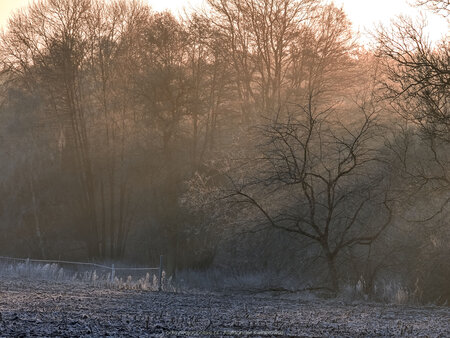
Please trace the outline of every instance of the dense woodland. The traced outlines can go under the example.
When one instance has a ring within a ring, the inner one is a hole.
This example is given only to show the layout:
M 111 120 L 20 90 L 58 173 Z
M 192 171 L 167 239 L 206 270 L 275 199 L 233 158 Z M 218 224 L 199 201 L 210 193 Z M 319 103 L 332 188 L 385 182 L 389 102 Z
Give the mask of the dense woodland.
M 307 0 L 208 0 L 204 7 L 178 18 L 167 12 L 155 12 L 143 2 L 128 0 L 41 0 L 14 14 L 0 38 L 0 256 L 133 262 L 154 265 L 163 253 L 168 271 L 175 278 L 180 271 L 218 269 L 230 273 L 263 272 L 298 281 L 297 287 L 328 288 L 336 292 L 345 284 L 361 284 L 368 295 L 375 295 L 380 281 L 397 281 L 418 301 L 444 302 L 450 299 L 450 186 L 449 39 L 431 43 L 423 32 L 424 22 L 400 17 L 393 26 L 373 32 L 374 47 L 361 47 L 343 10 L 326 2 Z M 424 9 L 449 18 L 448 0 L 417 2 Z

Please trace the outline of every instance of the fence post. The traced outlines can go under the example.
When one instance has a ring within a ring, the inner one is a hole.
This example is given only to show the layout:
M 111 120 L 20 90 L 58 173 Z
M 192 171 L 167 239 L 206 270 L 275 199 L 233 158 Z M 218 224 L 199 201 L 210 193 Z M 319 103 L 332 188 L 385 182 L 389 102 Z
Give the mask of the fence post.
M 114 281 L 115 275 L 115 268 L 114 264 L 112 264 L 111 271 L 111 285 Z
M 162 291 L 162 280 L 163 264 L 163 255 L 160 255 L 160 259 L 159 272 L 158 291 Z

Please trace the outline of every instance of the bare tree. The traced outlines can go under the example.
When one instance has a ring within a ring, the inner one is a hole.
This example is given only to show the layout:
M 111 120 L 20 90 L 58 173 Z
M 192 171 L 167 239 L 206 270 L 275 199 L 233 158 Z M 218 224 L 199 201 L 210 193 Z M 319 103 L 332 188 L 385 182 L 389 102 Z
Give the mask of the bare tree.
M 119 259 L 123 257 L 128 234 L 130 230 L 133 216 L 131 202 L 133 195 L 129 176 L 133 176 L 129 164 L 131 159 L 128 153 L 135 137 L 131 136 L 135 127 L 133 114 L 136 107 L 132 99 L 132 78 L 134 71 L 130 64 L 133 59 L 139 44 L 139 30 L 144 27 L 150 17 L 149 8 L 136 2 L 117 1 L 110 4 L 102 2 L 95 2 L 90 14 L 89 31 L 91 42 L 87 60 L 92 83 L 92 107 L 96 113 L 95 121 L 97 133 L 93 138 L 98 161 L 95 165 L 98 183 L 97 190 L 99 209 L 99 227 L 102 256 Z
M 131 101 L 126 88 L 130 79 L 128 63 L 133 52 L 132 44 L 135 39 L 138 23 L 148 17 L 148 7 L 141 6 L 136 2 L 129 4 L 119 1 L 107 5 L 101 1 L 71 0 L 50 0 L 37 3 L 17 15 L 10 21 L 9 30 L 2 38 L 3 68 L 26 86 L 27 90 L 39 96 L 47 109 L 45 118 L 50 129 L 54 129 L 55 142 L 61 141 L 62 175 L 74 175 L 79 186 L 72 189 L 79 192 L 76 209 L 80 222 L 80 232 L 86 243 L 89 257 L 109 256 L 117 258 L 123 255 L 126 240 L 130 225 L 130 192 L 126 176 L 126 140 L 131 131 Z
M 351 28 L 351 24 L 342 10 L 332 5 L 316 7 L 311 17 L 305 22 L 291 47 L 291 61 L 286 72 L 286 77 L 290 79 L 289 84 L 286 89 L 289 101 L 306 103 L 311 99 L 314 104 L 335 102 L 359 86 L 365 86 L 365 82 L 360 82 L 361 70 L 356 67 L 355 57 L 358 46 Z
M 232 85 L 232 68 L 229 61 L 229 57 L 220 42 L 219 31 L 213 27 L 209 19 L 198 15 L 194 13 L 185 23 L 188 36 L 186 68 L 188 80 L 188 96 L 187 103 L 188 115 L 192 118 L 187 121 L 192 127 L 192 172 L 199 170 L 204 162 L 210 159 L 222 142 L 220 135 L 225 132 L 232 134 L 234 130 L 234 122 L 236 118 L 229 112 L 235 92 L 231 89 Z
M 425 23 L 402 17 L 396 21 L 391 29 L 382 28 L 377 31 L 378 50 L 377 54 L 381 67 L 380 94 L 393 116 L 402 117 L 393 126 L 393 131 L 386 143 L 394 156 L 392 161 L 397 173 L 396 189 L 401 197 L 398 211 L 404 221 L 399 224 L 412 233 L 411 237 L 399 246 L 406 248 L 397 256 L 408 268 L 408 273 L 416 289 L 421 289 L 425 298 L 432 298 L 437 293 L 446 298 L 449 291 L 442 279 L 449 272 L 446 268 L 430 271 L 429 266 L 445 266 L 442 254 L 448 251 L 448 246 L 443 243 L 448 242 L 448 211 L 450 204 L 450 118 L 449 109 L 450 59 L 448 39 L 443 38 L 440 42 L 431 43 L 424 33 Z M 449 6 L 448 1 L 416 1 L 418 5 L 424 6 L 448 18 Z M 410 255 L 415 257 L 414 262 L 407 261 Z M 435 242 L 438 237 L 443 241 Z
M 281 0 L 273 1 L 231 1 L 209 0 L 210 11 L 204 14 L 219 33 L 219 38 L 228 54 L 233 68 L 233 75 L 243 120 L 248 124 L 259 114 L 276 111 L 282 107 L 286 100 L 284 89 L 287 85 L 286 76 L 287 67 L 291 61 L 291 55 L 289 51 L 298 35 L 302 22 L 311 14 L 312 2 L 308 0 L 304 1 Z
M 4 36 L 2 49 L 5 54 L 6 67 L 10 71 L 22 75 L 24 81 L 28 82 L 29 88 L 39 88 L 48 98 L 49 105 L 62 126 L 72 147 L 74 164 L 79 168 L 75 172 L 82 187 L 80 201 L 85 217 L 84 227 L 83 231 L 86 235 L 89 256 L 94 257 L 98 256 L 98 236 L 95 193 L 95 186 L 87 122 L 87 109 L 84 98 L 86 93 L 82 85 L 83 61 L 86 55 L 87 35 L 85 29 L 91 2 L 82 0 L 55 0 L 46 2 L 39 2 L 30 7 L 28 13 L 19 13 L 10 21 L 8 33 Z
M 449 62 L 450 58 L 448 41 L 444 40 L 435 45 L 430 44 L 423 32 L 424 23 L 416 23 L 406 18 L 401 18 L 394 25 L 391 31 L 384 29 L 378 30 L 378 55 L 381 65 L 382 77 L 380 81 L 380 93 L 387 103 L 389 109 L 403 118 L 404 124 L 399 126 L 396 137 L 392 138 L 389 143 L 398 161 L 402 164 L 403 172 L 415 186 L 415 191 L 431 188 L 431 191 L 442 192 L 442 199 L 433 214 L 439 213 L 450 201 L 448 194 L 450 185 L 450 179 L 448 149 L 450 145 L 450 128 L 449 93 L 450 75 Z
M 450 12 L 450 1 L 448 0 L 416 0 L 416 5 L 419 6 L 424 6 L 433 11 L 436 13 L 440 14 L 445 17 L 449 17 L 448 16 Z
M 319 246 L 327 263 L 332 289 L 336 292 L 339 288 L 337 258 L 343 249 L 357 245 L 370 245 L 388 225 L 391 219 L 391 210 L 385 179 L 386 173 L 377 149 L 377 125 L 375 121 L 376 113 L 374 107 L 367 103 L 359 106 L 362 119 L 352 123 L 339 121 L 331 108 L 323 110 L 311 109 L 307 106 L 299 106 L 296 115 L 290 115 L 284 120 L 280 118 L 260 128 L 263 138 L 259 145 L 259 150 L 249 163 L 239 167 L 240 174 L 233 173 L 229 175 L 233 187 L 227 197 L 239 205 L 250 207 L 257 213 L 250 217 L 260 214 L 260 223 L 307 238 Z M 370 222 L 364 214 L 379 210 L 382 217 Z
M 398 113 L 407 120 L 418 125 L 427 137 L 439 138 L 447 141 L 450 134 L 450 119 L 448 101 L 449 87 L 449 61 L 450 57 L 448 41 L 442 41 L 437 47 L 433 47 L 423 34 L 424 23 L 417 24 L 406 18 L 400 18 L 399 22 L 395 23 L 394 28 L 390 32 L 385 29 L 378 31 L 378 54 L 384 68 L 385 79 L 381 84 L 385 92 L 385 97 L 390 100 L 391 107 Z

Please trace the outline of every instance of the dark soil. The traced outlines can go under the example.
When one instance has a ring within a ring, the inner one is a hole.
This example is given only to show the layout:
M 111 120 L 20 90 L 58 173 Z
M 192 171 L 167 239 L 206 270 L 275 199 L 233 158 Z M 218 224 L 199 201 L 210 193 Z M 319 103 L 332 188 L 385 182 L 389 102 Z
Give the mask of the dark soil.
M 130 290 L 116 290 L 91 286 L 80 283 L 62 283 L 32 280 L 0 279 L 0 336 L 56 336 L 60 337 L 89 336 L 116 336 L 123 337 L 170 336 L 325 336 L 372 337 L 379 336 L 450 337 L 450 307 L 415 307 L 374 304 L 345 304 L 339 301 L 321 300 L 302 301 L 297 299 L 282 299 L 278 296 L 259 296 L 244 294 L 195 294 L 171 293 Z

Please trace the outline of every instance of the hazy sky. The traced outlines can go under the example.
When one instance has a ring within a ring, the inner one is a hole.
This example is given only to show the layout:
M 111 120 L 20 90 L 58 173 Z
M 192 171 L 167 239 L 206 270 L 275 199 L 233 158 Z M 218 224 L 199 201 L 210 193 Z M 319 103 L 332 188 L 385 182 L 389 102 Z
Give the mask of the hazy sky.
M 353 22 L 355 30 L 359 29 L 362 33 L 367 29 L 372 29 L 378 23 L 389 24 L 390 20 L 397 15 L 405 14 L 415 16 L 419 15 L 419 10 L 411 7 L 407 4 L 413 2 L 413 0 L 334 0 L 335 4 L 343 6 L 351 21 Z M 182 10 L 183 6 L 196 6 L 201 4 L 204 0 L 147 0 L 152 7 L 157 11 L 168 9 L 177 13 Z M 444 34 L 448 34 L 449 28 L 449 22 L 442 17 L 426 12 L 428 17 L 429 27 L 428 32 L 434 41 Z M 10 14 L 16 9 L 27 5 L 31 0 L 0 0 L 0 26 L 4 27 Z

